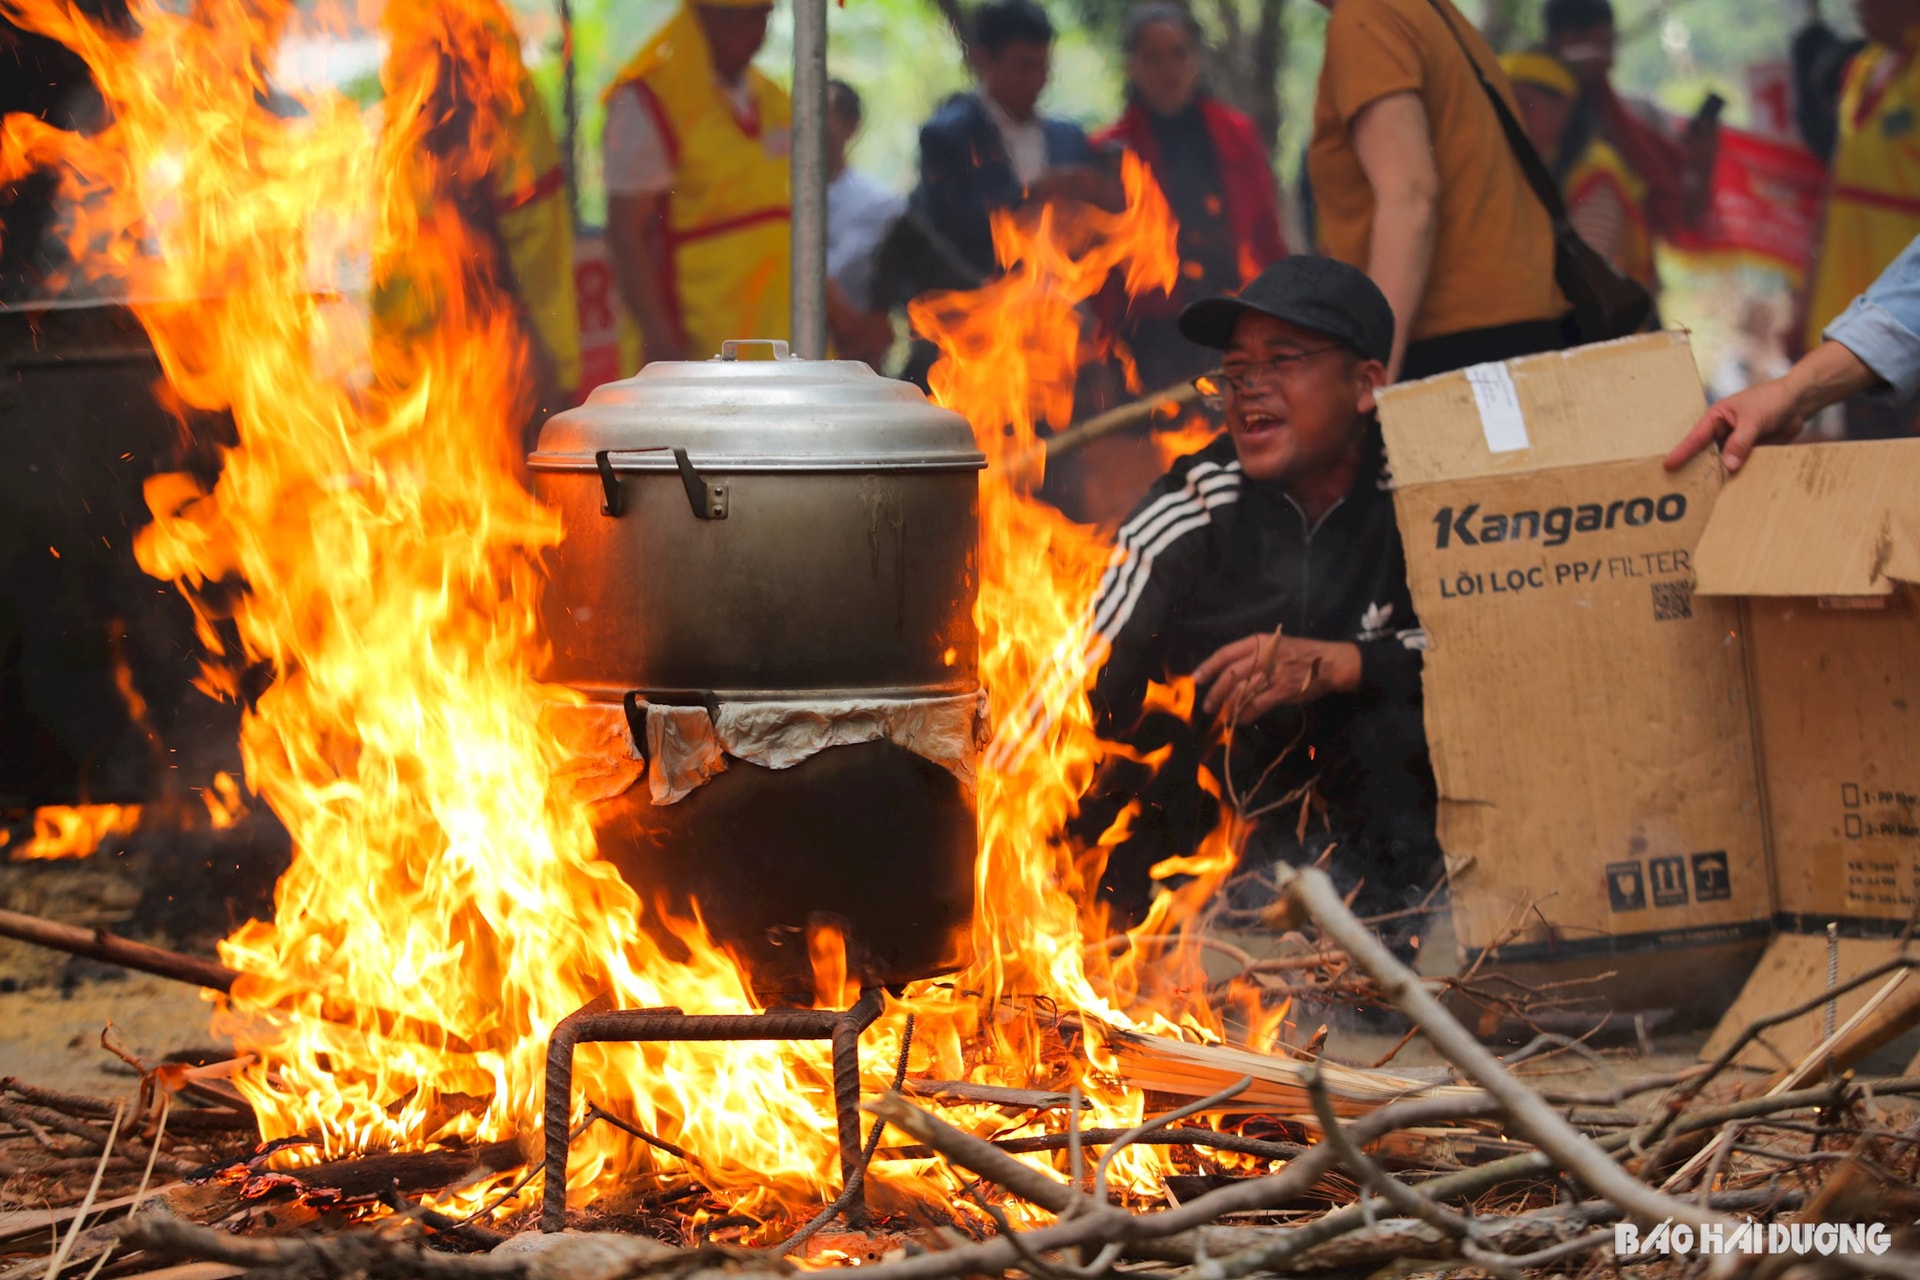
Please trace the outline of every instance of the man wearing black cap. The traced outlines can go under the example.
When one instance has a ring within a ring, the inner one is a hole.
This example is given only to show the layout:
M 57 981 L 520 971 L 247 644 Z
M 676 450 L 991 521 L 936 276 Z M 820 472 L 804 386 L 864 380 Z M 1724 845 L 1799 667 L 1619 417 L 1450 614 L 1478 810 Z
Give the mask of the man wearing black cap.
M 1101 889 L 1122 915 L 1140 916 L 1151 896 L 1149 869 L 1167 856 L 1190 852 L 1218 820 L 1218 805 L 1196 779 L 1203 760 L 1246 815 L 1276 804 L 1256 827 L 1241 863 L 1313 860 L 1327 853 L 1336 880 L 1360 889 L 1359 909 L 1384 913 L 1420 901 L 1438 868 L 1433 788 L 1421 718 L 1420 677 L 1424 634 L 1414 616 L 1375 405 L 1393 343 L 1394 318 L 1386 299 L 1361 270 L 1331 259 L 1297 255 L 1276 263 L 1235 295 L 1196 302 L 1181 315 L 1180 331 L 1193 342 L 1223 351 L 1222 376 L 1200 389 L 1221 398 L 1229 432 L 1203 450 L 1178 460 L 1119 531 L 1119 548 L 1091 606 L 1096 641 L 1111 647 L 1092 694 L 1103 735 L 1146 753 L 1172 748 L 1157 770 L 1116 760 L 1084 803 L 1078 833 L 1095 836 L 1128 799 L 1142 801 L 1125 841 L 1111 853 Z M 1147 683 L 1192 675 L 1201 700 L 1190 721 L 1142 709 Z

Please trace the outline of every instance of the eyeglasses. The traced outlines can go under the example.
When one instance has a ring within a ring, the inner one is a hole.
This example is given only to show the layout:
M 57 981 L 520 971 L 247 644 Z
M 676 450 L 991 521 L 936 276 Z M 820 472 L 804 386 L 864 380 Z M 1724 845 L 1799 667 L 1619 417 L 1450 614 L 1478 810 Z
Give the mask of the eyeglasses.
M 1256 360 L 1233 370 L 1223 370 L 1201 375 L 1191 381 L 1206 408 L 1217 410 L 1222 407 L 1228 394 L 1244 396 L 1261 374 L 1281 376 L 1313 356 L 1340 349 L 1340 343 Z

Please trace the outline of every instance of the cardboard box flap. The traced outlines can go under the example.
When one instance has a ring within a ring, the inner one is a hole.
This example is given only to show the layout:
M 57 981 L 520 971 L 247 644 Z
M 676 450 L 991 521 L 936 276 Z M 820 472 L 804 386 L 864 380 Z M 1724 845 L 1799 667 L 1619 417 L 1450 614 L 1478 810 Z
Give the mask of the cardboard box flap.
M 1397 485 L 1405 485 L 1662 456 L 1696 423 L 1705 406 L 1698 373 L 1684 332 L 1662 332 L 1463 370 L 1382 391 L 1379 410 Z
M 1712 595 L 1791 596 L 1885 596 L 1899 583 L 1920 583 L 1920 439 L 1790 446 L 1755 450 L 1742 472 L 1724 488 L 1694 555 L 1698 593 Z

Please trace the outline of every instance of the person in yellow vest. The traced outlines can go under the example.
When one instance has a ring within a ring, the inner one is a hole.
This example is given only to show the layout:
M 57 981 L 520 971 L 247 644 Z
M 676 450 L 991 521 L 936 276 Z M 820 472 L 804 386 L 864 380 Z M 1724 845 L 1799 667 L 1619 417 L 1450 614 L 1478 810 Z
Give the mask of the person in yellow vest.
M 1839 138 L 1834 156 L 1820 255 L 1810 291 L 1807 319 L 1808 345 L 1818 345 L 1821 333 L 1920 232 L 1920 43 L 1920 0 L 1862 0 L 1856 7 L 1869 44 L 1852 60 L 1845 75 L 1840 103 Z
M 1868 43 L 1847 67 L 1839 107 L 1839 137 L 1833 159 L 1819 253 L 1806 296 L 1804 341 L 1808 349 L 1819 345 L 1824 331 L 1920 233 L 1920 57 L 1920 0 L 1858 0 L 1855 7 Z M 1878 403 L 1852 400 L 1845 411 L 1849 438 L 1880 438 L 1911 433 L 1913 414 Z
M 574 271 L 573 215 L 568 198 L 565 166 L 549 116 L 524 68 L 516 109 L 504 118 L 506 145 L 497 156 L 489 177 L 498 236 L 504 247 L 510 278 L 506 283 L 519 302 L 543 379 L 542 407 L 550 412 L 576 404 L 586 388 L 582 387 L 579 318 Z
M 608 213 L 608 245 L 621 297 L 632 320 L 623 333 L 622 367 L 630 371 L 648 360 L 709 359 L 728 338 L 787 338 L 790 324 L 790 101 L 785 91 L 749 64 L 764 41 L 771 6 L 763 0 L 684 0 L 681 8 L 647 43 L 607 91 L 604 150 Z
M 1571 223 L 1584 240 L 1624 274 L 1653 290 L 1657 287 L 1651 230 L 1646 213 L 1648 188 L 1604 137 L 1592 135 L 1571 155 L 1563 153 L 1580 88 L 1572 70 L 1552 53 L 1537 50 L 1504 55 L 1500 62 L 1511 80 L 1529 138 L 1561 185 Z
M 1653 248 L 1653 238 L 1647 214 L 1649 188 L 1610 142 L 1595 138 L 1561 179 L 1571 223 L 1586 241 L 1610 261 L 1623 274 L 1636 281 L 1658 296 L 1659 288 Z
M 387 5 L 383 22 L 389 45 L 385 68 L 389 91 L 424 82 L 415 59 L 438 59 L 445 65 L 432 77 L 433 95 L 417 112 L 431 123 L 419 143 L 411 178 L 424 217 L 446 208 L 457 214 L 480 241 L 486 283 L 512 302 L 525 343 L 529 372 L 523 424 L 527 444 L 545 417 L 576 402 L 581 390 L 579 322 L 573 267 L 573 223 L 562 156 L 546 108 L 519 55 L 520 41 L 505 10 L 492 0 L 471 0 L 463 6 Z M 402 261 L 378 264 L 373 306 L 374 324 L 391 334 L 430 330 L 442 308 Z M 472 79 L 450 73 L 449 48 L 471 48 L 476 41 L 488 45 L 491 66 L 505 68 L 510 87 L 484 102 L 463 94 Z M 389 99 L 389 110 L 400 113 L 409 105 Z

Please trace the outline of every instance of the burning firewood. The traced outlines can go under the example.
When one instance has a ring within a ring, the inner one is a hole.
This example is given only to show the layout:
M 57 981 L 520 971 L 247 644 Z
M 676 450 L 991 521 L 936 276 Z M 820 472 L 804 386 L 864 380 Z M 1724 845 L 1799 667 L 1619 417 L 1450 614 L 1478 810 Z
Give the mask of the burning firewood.
M 1350 1119 L 1387 1103 L 1408 1098 L 1470 1092 L 1396 1073 L 1361 1069 L 1282 1058 L 1223 1045 L 1204 1044 L 1116 1029 L 1102 1032 L 1128 1080 L 1142 1087 L 1179 1096 L 1205 1096 L 1240 1074 L 1251 1077 L 1255 1085 L 1224 1106 L 1229 1110 L 1309 1114 L 1307 1079 L 1317 1069 L 1322 1073 L 1336 1112 Z
M 1860 1137 L 1847 1161 L 1813 1165 L 1792 1146 L 1796 1114 L 1843 1133 L 1861 1107 L 1920 1093 L 1920 1079 L 1845 1080 L 1701 1106 L 1695 1085 L 1706 1070 L 1625 1082 L 1607 1093 L 1548 1099 L 1490 1059 L 1462 1052 L 1457 1067 L 1476 1083 L 1442 1087 L 1380 1074 L 1237 1052 L 1221 1061 L 1248 1062 L 1312 1119 L 1318 1142 L 1261 1145 L 1177 1122 L 1245 1107 L 1254 1076 L 1130 1130 L 1084 1128 L 1068 1094 L 1063 1141 L 991 1140 L 973 1135 L 895 1091 L 867 1104 L 882 1123 L 921 1145 L 880 1149 L 878 1160 L 938 1158 L 980 1180 L 998 1233 L 985 1239 L 942 1239 L 932 1252 L 867 1261 L 886 1280 L 1023 1272 L 1036 1276 L 1106 1258 L 1185 1268 L 1193 1278 L 1378 1265 L 1407 1255 L 1493 1269 L 1547 1267 L 1607 1256 L 1616 1225 L 1669 1200 L 1614 1162 L 1650 1136 L 1726 1135 L 1731 1124 L 1747 1124 L 1768 1143 L 1741 1142 L 1687 1211 L 1698 1216 L 1832 1211 L 1841 1202 L 1873 1209 L 1881 1178 L 1915 1163 L 1914 1145 Z M 178 1256 L 295 1276 L 546 1277 L 781 1273 L 787 1267 L 776 1252 L 706 1248 L 687 1251 L 621 1232 L 539 1237 L 541 1245 L 515 1243 L 483 1256 L 441 1250 L 486 1247 L 497 1231 L 468 1232 L 455 1217 L 412 1209 L 346 1227 L 334 1212 L 290 1212 L 310 1234 L 270 1238 L 198 1229 L 178 1215 L 232 1215 L 234 1192 L 195 1199 L 185 1183 L 158 1193 L 168 1212 L 140 1211 L 123 1231 L 110 1224 L 130 1198 L 102 1199 L 59 1220 L 80 1227 L 69 1257 L 90 1266 L 113 1241 L 131 1275 Z M 1240 1150 L 1264 1159 L 1264 1169 L 1166 1206 L 1111 1183 L 1110 1173 L 1129 1148 L 1164 1139 L 1197 1152 Z M 465 1152 L 428 1153 L 428 1160 L 376 1156 L 295 1170 L 284 1184 L 355 1192 L 397 1172 L 418 1187 L 482 1165 L 508 1170 L 526 1157 L 511 1143 Z M 1444 1162 L 1416 1141 L 1414 1164 L 1387 1158 L 1397 1136 L 1465 1133 L 1495 1117 L 1540 1144 L 1513 1142 L 1496 1151 L 1459 1148 Z M 1429 993 L 1341 937 L 1437 1043 L 1457 1053 L 1462 1044 Z M 47 1237 L 45 1213 L 0 1216 L 0 1256 Z M 1823 1196 L 1752 1179 L 1767 1168 L 1832 1171 Z M 91 1120 L 102 1100 L 40 1090 L 33 1105 L 61 1104 Z M 921 1101 L 965 1110 L 1006 1095 L 960 1098 L 936 1081 Z M 1335 937 L 1348 928 L 1326 898 L 1299 896 Z M 1667 1093 L 1660 1132 L 1626 1099 Z M 1556 1204 L 1551 1178 L 1568 1170 L 1589 1198 Z M 894 1215 L 876 1241 L 935 1239 Z M 1036 1148 L 1059 1150 L 1054 1173 L 1017 1157 Z M 1370 1092 L 1372 1105 L 1336 1103 L 1335 1084 L 1346 1094 Z M 1638 1205 L 1599 1189 L 1631 1182 Z M 1873 1259 L 1884 1274 L 1904 1274 L 1890 1255 Z M 1280 1223 L 1248 1222 L 1283 1209 Z M 838 1235 L 827 1259 L 849 1252 Z M 389 1194 L 362 1203 L 405 1204 Z
M 405 1195 L 444 1188 L 467 1180 L 478 1174 L 510 1172 L 521 1167 L 527 1159 L 521 1142 L 510 1140 L 463 1149 L 371 1154 L 299 1167 L 291 1174 L 307 1187 L 329 1189 L 349 1198 L 375 1196 L 396 1186 Z
M 1067 1093 L 1019 1089 L 960 1081 L 911 1080 L 906 1082 L 903 1090 L 908 1096 L 983 1104 L 1025 1110 L 1049 1110 L 1069 1107 L 1084 1108 L 1090 1105 L 1086 1100 L 1073 1098 Z
M 1920 1079 L 1813 1082 L 1828 1063 L 1849 1063 L 1910 1019 L 1901 965 L 1862 977 L 1884 993 L 1766 1092 L 1708 1103 L 1705 1093 L 1741 1047 L 1713 1064 L 1587 1094 L 1541 1094 L 1497 1062 L 1441 1008 L 1436 992 L 1377 947 L 1317 874 L 1281 874 L 1293 912 L 1320 930 L 1319 951 L 1285 959 L 1279 972 L 1344 972 L 1405 1012 L 1467 1085 L 1436 1081 L 1425 1072 L 1344 1067 L 1294 1048 L 1285 1057 L 1061 1016 L 1054 1034 L 1099 1044 L 1131 1086 L 1196 1101 L 1130 1130 L 1088 1123 L 1078 1090 L 1019 1089 L 964 1080 L 906 1080 L 907 1038 L 894 1073 L 895 1091 L 867 1104 L 877 1118 L 863 1152 L 880 1169 L 938 1161 L 977 1180 L 984 1208 L 950 1209 L 973 1239 L 948 1238 L 954 1227 L 892 1205 L 872 1234 L 839 1232 L 809 1255 L 814 1263 L 862 1256 L 887 1278 L 1061 1270 L 1057 1252 L 1194 1267 L 1204 1226 L 1208 1276 L 1369 1265 L 1410 1254 L 1491 1268 L 1542 1267 L 1605 1255 L 1615 1225 L 1679 1205 L 1702 1225 L 1728 1213 L 1890 1214 L 1907 1201 L 1890 1178 L 1911 1177 L 1919 1154 L 1860 1113 L 1920 1092 Z M 173 1092 L 165 1130 L 135 1134 L 121 1103 L 7 1080 L 0 1090 L 0 1160 L 13 1178 L 59 1193 L 60 1178 L 90 1175 L 109 1190 L 168 1170 L 186 1180 L 152 1192 L 122 1231 L 135 1196 L 106 1194 L 55 1215 L 23 1210 L 0 1216 L 0 1280 L 47 1273 L 31 1251 L 53 1223 L 73 1237 L 61 1274 L 78 1274 L 114 1247 L 131 1275 L 175 1255 L 296 1275 L 521 1276 L 783 1271 L 779 1251 L 687 1251 L 619 1231 L 547 1238 L 546 1252 L 486 1254 L 516 1222 L 510 1193 L 490 1200 L 506 1217 L 468 1219 L 410 1203 L 410 1197 L 513 1176 L 521 1188 L 536 1174 L 521 1140 L 428 1151 L 374 1152 L 268 1172 L 263 1153 L 231 1152 L 257 1122 L 228 1088 Z M 1218 1171 L 1177 1201 L 1111 1179 L 1131 1148 L 1180 1152 L 1180 1168 Z M 669 1235 L 733 1220 L 697 1181 L 644 1196 Z M 1820 1131 L 1848 1136 L 1844 1159 L 1817 1160 L 1800 1117 L 1819 1117 Z M 1678 1185 L 1704 1183 L 1696 1197 L 1678 1203 L 1617 1162 L 1640 1150 L 1646 1175 Z M 1555 1206 L 1541 1191 L 1565 1173 L 1591 1198 Z M 692 1154 L 649 1136 L 666 1154 L 701 1174 Z M 968 1133 L 981 1115 L 997 1116 L 1001 1132 Z M 630 1125 L 588 1102 L 587 1119 Z M 813 1216 L 809 1229 L 828 1223 L 846 1198 Z M 209 1162 L 185 1142 L 233 1153 Z M 1818 1193 L 1777 1185 L 1784 1170 Z M 900 1258 L 900 1241 L 936 1251 Z M 193 1221 L 224 1223 L 221 1232 L 197 1233 Z M 914 1142 L 883 1146 L 887 1128 Z M 1028 1163 L 1045 1154 L 1056 1173 Z

